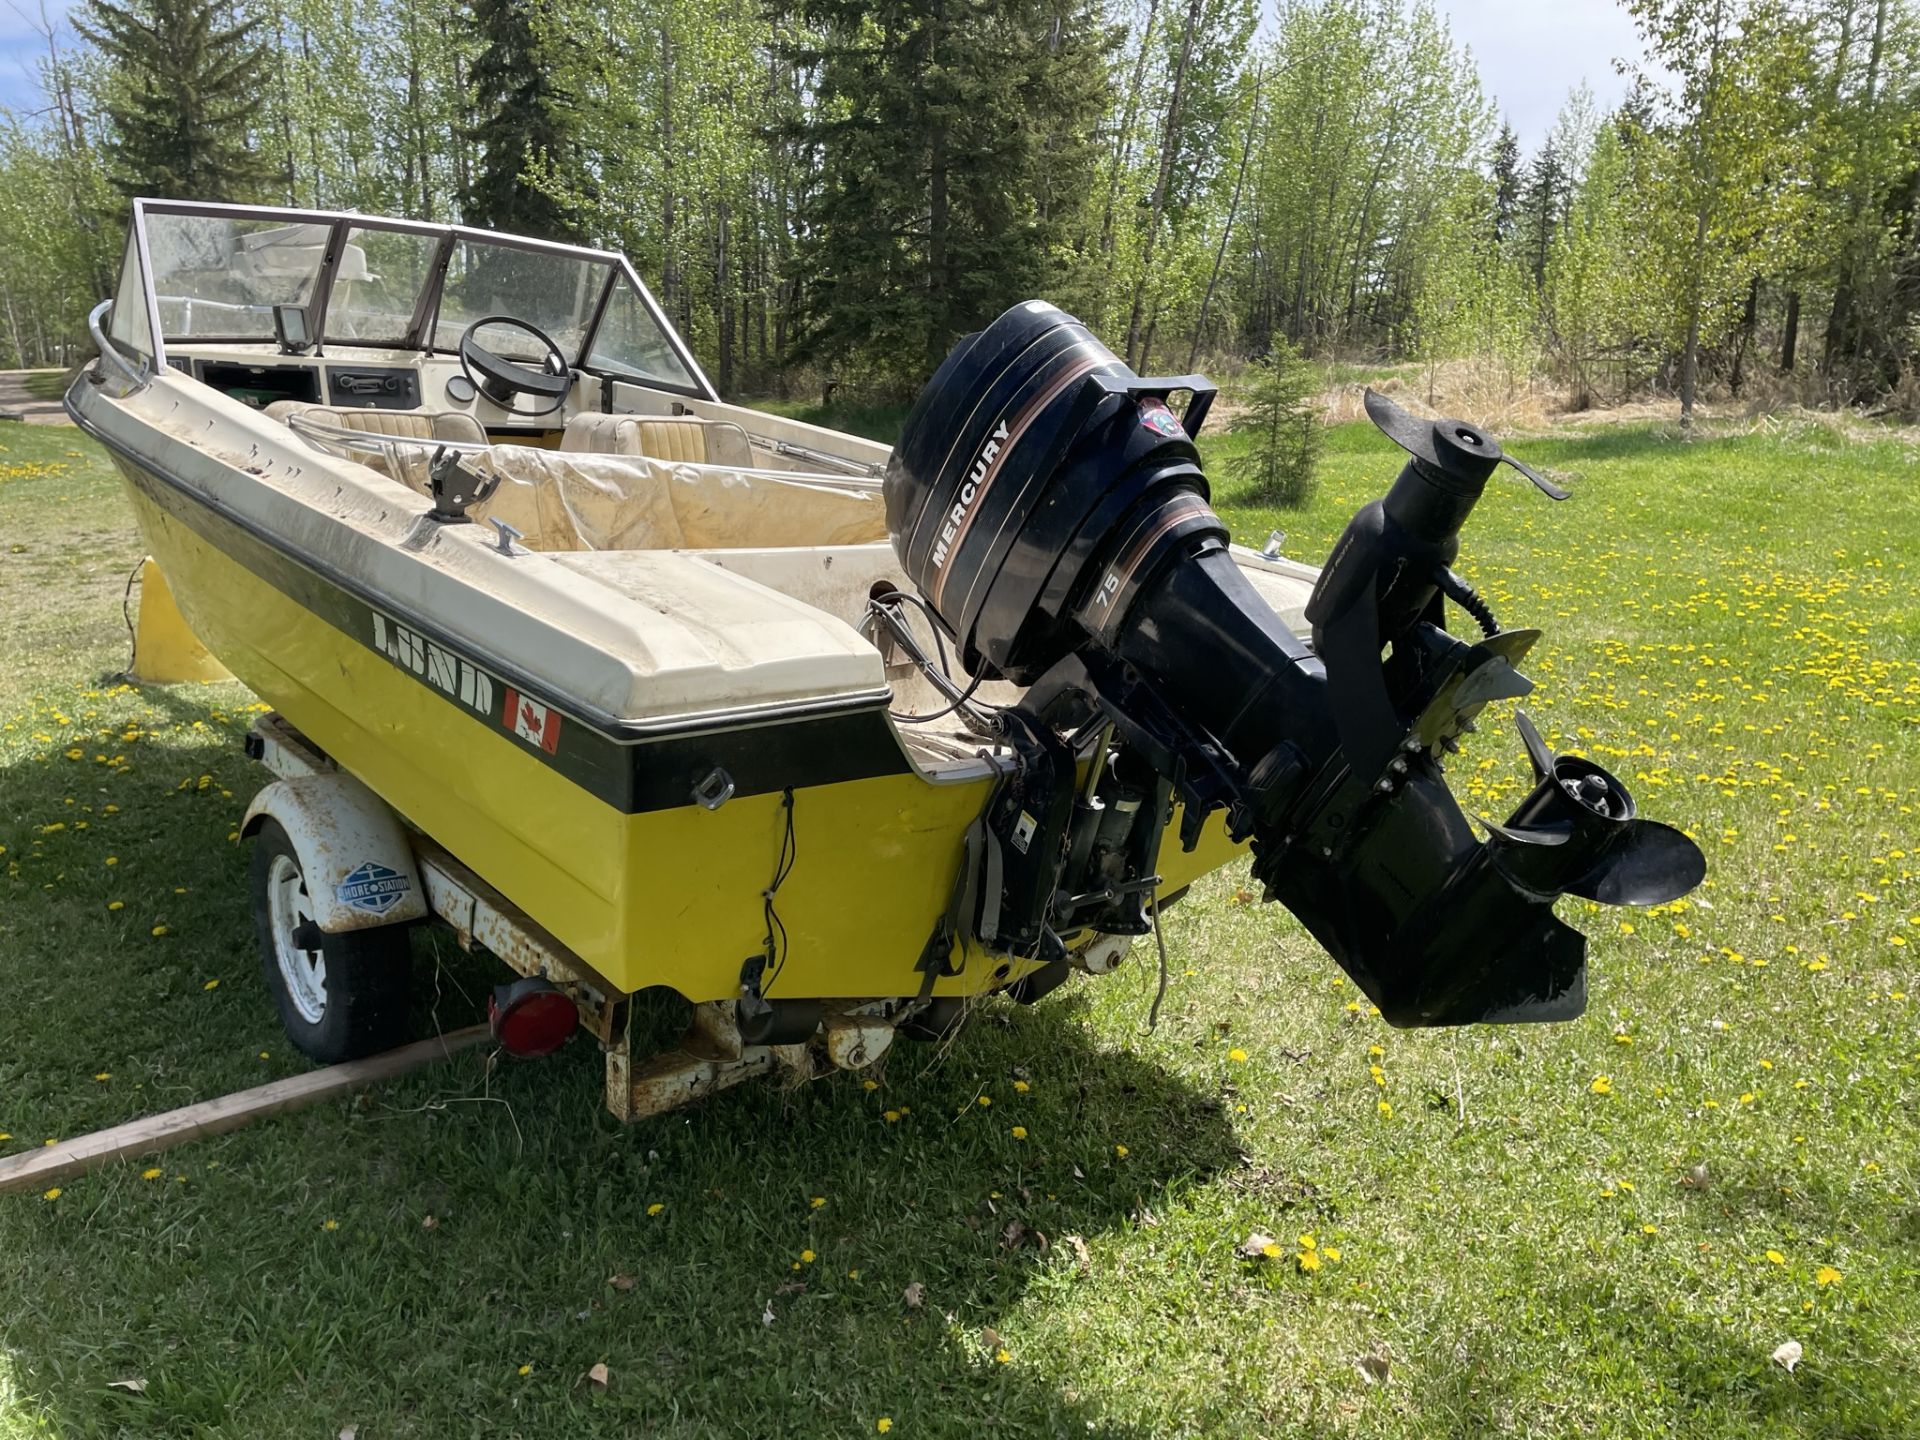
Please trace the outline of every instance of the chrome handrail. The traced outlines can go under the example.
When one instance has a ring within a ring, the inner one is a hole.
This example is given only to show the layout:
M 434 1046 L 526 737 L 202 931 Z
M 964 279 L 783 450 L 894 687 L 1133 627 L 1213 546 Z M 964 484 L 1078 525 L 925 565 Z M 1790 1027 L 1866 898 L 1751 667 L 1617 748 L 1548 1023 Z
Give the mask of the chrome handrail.
M 101 323 L 102 317 L 112 309 L 114 302 L 111 298 L 99 302 L 88 315 L 87 324 L 90 337 L 95 344 L 101 360 L 119 370 L 123 377 L 131 384 L 133 393 L 145 388 L 153 379 L 153 371 L 144 363 L 137 367 L 120 352 L 103 330 Z

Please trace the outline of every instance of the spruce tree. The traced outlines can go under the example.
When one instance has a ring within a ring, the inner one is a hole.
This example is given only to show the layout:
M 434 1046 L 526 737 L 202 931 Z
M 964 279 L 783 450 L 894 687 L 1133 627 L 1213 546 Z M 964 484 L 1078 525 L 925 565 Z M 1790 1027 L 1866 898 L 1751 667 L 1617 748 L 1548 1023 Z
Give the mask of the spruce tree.
M 1522 238 L 1526 247 L 1527 262 L 1537 289 L 1544 285 L 1553 242 L 1562 222 L 1568 199 L 1570 183 L 1566 167 L 1553 140 L 1545 141 L 1528 168 L 1521 200 Z
M 463 208 L 468 225 L 554 240 L 580 240 L 580 221 L 576 208 L 527 178 L 544 173 L 560 176 L 576 188 L 584 176 L 567 118 L 568 102 L 551 77 L 563 69 L 547 51 L 551 0 L 473 0 L 473 21 L 484 47 L 474 62 L 470 78 L 470 112 L 478 117 L 466 136 L 479 153 Z
M 1493 237 L 1496 242 L 1504 242 L 1512 232 L 1520 197 L 1520 150 L 1517 138 L 1510 124 L 1504 122 L 1495 144 L 1492 163 L 1494 188 Z
M 1317 487 L 1316 467 L 1322 440 L 1315 369 L 1281 333 L 1273 335 L 1268 355 L 1251 365 L 1244 407 L 1229 423 L 1229 433 L 1249 436 L 1249 447 L 1230 463 L 1230 473 L 1249 484 L 1250 492 L 1244 498 L 1250 502 L 1295 507 L 1308 503 Z
M 1053 289 L 1061 282 L 1067 235 L 1093 183 L 1092 136 L 1106 103 L 1106 58 L 1114 43 L 1093 0 L 807 0 L 802 10 L 820 39 L 792 55 L 818 74 L 816 104 L 790 137 L 820 159 L 819 181 L 804 213 L 803 290 L 804 326 L 795 357 L 862 367 L 849 378 L 894 390 L 909 390 L 926 377 L 958 336 L 986 324 L 1008 305 Z
M 272 167 L 252 132 L 262 111 L 268 74 L 265 48 L 255 37 L 259 18 L 239 18 L 231 5 L 217 0 L 93 0 L 74 23 L 105 60 L 103 108 L 112 128 L 107 144 L 112 182 L 125 194 L 237 202 L 253 201 L 276 182 Z

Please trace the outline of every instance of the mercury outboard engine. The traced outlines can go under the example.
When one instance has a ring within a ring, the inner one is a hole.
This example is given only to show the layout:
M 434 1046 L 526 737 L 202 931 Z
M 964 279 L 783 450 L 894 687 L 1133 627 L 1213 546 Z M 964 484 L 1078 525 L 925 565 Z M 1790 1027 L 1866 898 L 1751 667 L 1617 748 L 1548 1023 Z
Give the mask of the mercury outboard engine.
M 1358 512 L 1328 559 L 1306 612 L 1313 644 L 1302 643 L 1257 593 L 1230 552 L 1192 441 L 1216 392 L 1201 376 L 1141 379 L 1071 316 L 1038 300 L 1019 305 L 955 347 L 910 411 L 885 482 L 888 526 L 901 562 L 973 674 L 1029 687 L 995 722 L 1014 756 L 971 840 L 961 915 L 980 945 L 1050 966 L 1021 984 L 1037 992 L 1067 973 L 1066 935 L 1144 933 L 1161 838 L 1177 801 L 1181 844 L 1191 849 L 1215 809 L 1235 839 L 1252 838 L 1255 879 L 1289 908 L 1396 1026 L 1572 1019 L 1585 1009 L 1585 938 L 1553 914 L 1561 893 L 1611 904 L 1655 905 L 1685 894 L 1705 875 L 1704 855 L 1678 830 L 1642 819 L 1619 780 L 1584 758 L 1552 755 L 1523 714 L 1519 725 L 1538 783 L 1507 820 L 1478 838 L 1443 780 L 1442 765 L 1486 703 L 1531 691 L 1516 667 L 1540 632 L 1500 629 L 1489 607 L 1453 570 L 1459 532 L 1497 466 L 1510 464 L 1556 500 L 1567 497 L 1465 421 L 1424 422 L 1369 391 L 1368 415 L 1411 456 L 1384 497 Z M 1464 608 L 1483 633 L 1470 641 L 1445 630 L 1445 600 Z M 1188 394 L 1181 417 L 1167 402 Z

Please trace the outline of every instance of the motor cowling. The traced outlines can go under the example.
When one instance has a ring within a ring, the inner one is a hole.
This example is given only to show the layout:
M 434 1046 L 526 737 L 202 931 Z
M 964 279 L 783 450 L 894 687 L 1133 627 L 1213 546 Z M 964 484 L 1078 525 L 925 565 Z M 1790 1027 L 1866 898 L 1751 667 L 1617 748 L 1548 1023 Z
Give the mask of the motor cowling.
M 1444 783 L 1442 761 L 1487 703 L 1531 689 L 1516 667 L 1538 632 L 1500 630 L 1486 606 L 1452 569 L 1460 530 L 1497 465 L 1511 463 L 1556 499 L 1565 494 L 1503 453 L 1495 440 L 1463 421 L 1423 422 L 1370 393 L 1369 414 L 1410 456 L 1387 495 L 1361 510 L 1333 551 L 1308 609 L 1314 644 L 1296 638 L 1248 581 L 1215 514 L 1194 440 L 1215 392 L 1201 376 L 1140 378 L 1072 316 L 1030 300 L 958 344 L 911 409 L 885 479 L 888 526 L 903 566 L 976 675 L 1001 676 L 1029 689 L 998 723 L 1018 762 L 990 799 L 975 841 L 990 861 L 973 869 L 972 936 L 990 949 L 1057 962 L 1076 927 L 1138 933 L 1171 801 L 1180 802 L 1180 840 L 1191 848 L 1207 815 L 1224 809 L 1230 834 L 1253 840 L 1256 878 L 1293 911 L 1397 1025 L 1569 1018 L 1585 1006 L 1585 940 L 1552 913 L 1558 893 L 1636 904 L 1686 893 L 1705 871 L 1698 849 L 1677 832 L 1638 819 L 1620 782 L 1586 760 L 1541 758 L 1537 735 L 1523 727 L 1541 786 L 1482 843 Z M 1470 642 L 1446 632 L 1444 598 L 1463 605 L 1486 633 Z

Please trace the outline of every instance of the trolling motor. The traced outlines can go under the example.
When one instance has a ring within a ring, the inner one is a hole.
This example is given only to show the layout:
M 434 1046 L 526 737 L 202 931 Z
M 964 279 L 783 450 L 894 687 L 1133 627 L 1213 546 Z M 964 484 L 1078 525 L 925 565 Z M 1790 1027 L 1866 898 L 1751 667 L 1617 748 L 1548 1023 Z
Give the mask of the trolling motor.
M 1454 571 L 1459 532 L 1496 468 L 1510 464 L 1555 500 L 1567 497 L 1471 424 L 1423 421 L 1369 391 L 1368 416 L 1410 456 L 1386 495 L 1359 511 L 1332 552 L 1307 609 L 1313 644 L 1301 643 L 1254 589 L 1232 556 L 1192 440 L 1217 392 L 1202 376 L 1139 378 L 1077 321 L 1045 302 L 1026 301 L 956 346 L 911 409 L 884 483 L 889 530 L 903 566 L 974 674 L 1028 687 L 999 723 L 1017 761 L 991 795 L 963 874 L 969 931 L 989 951 L 1042 960 L 1065 977 L 1068 934 L 1146 932 L 1159 845 L 1176 800 L 1181 844 L 1192 849 L 1209 814 L 1222 809 L 1230 836 L 1253 841 L 1254 876 L 1299 919 L 1396 1026 L 1572 1019 L 1585 1008 L 1585 939 L 1552 911 L 1561 893 L 1612 904 L 1655 905 L 1685 894 L 1705 876 L 1704 855 L 1680 831 L 1640 818 L 1620 781 L 1585 758 L 1552 755 L 1523 714 L 1519 725 L 1538 783 L 1509 817 L 1479 840 L 1442 778 L 1442 765 L 1486 703 L 1531 691 L 1516 667 L 1540 632 L 1500 629 L 1490 607 Z M 1445 630 L 1447 599 L 1473 617 L 1482 634 L 1469 642 Z

